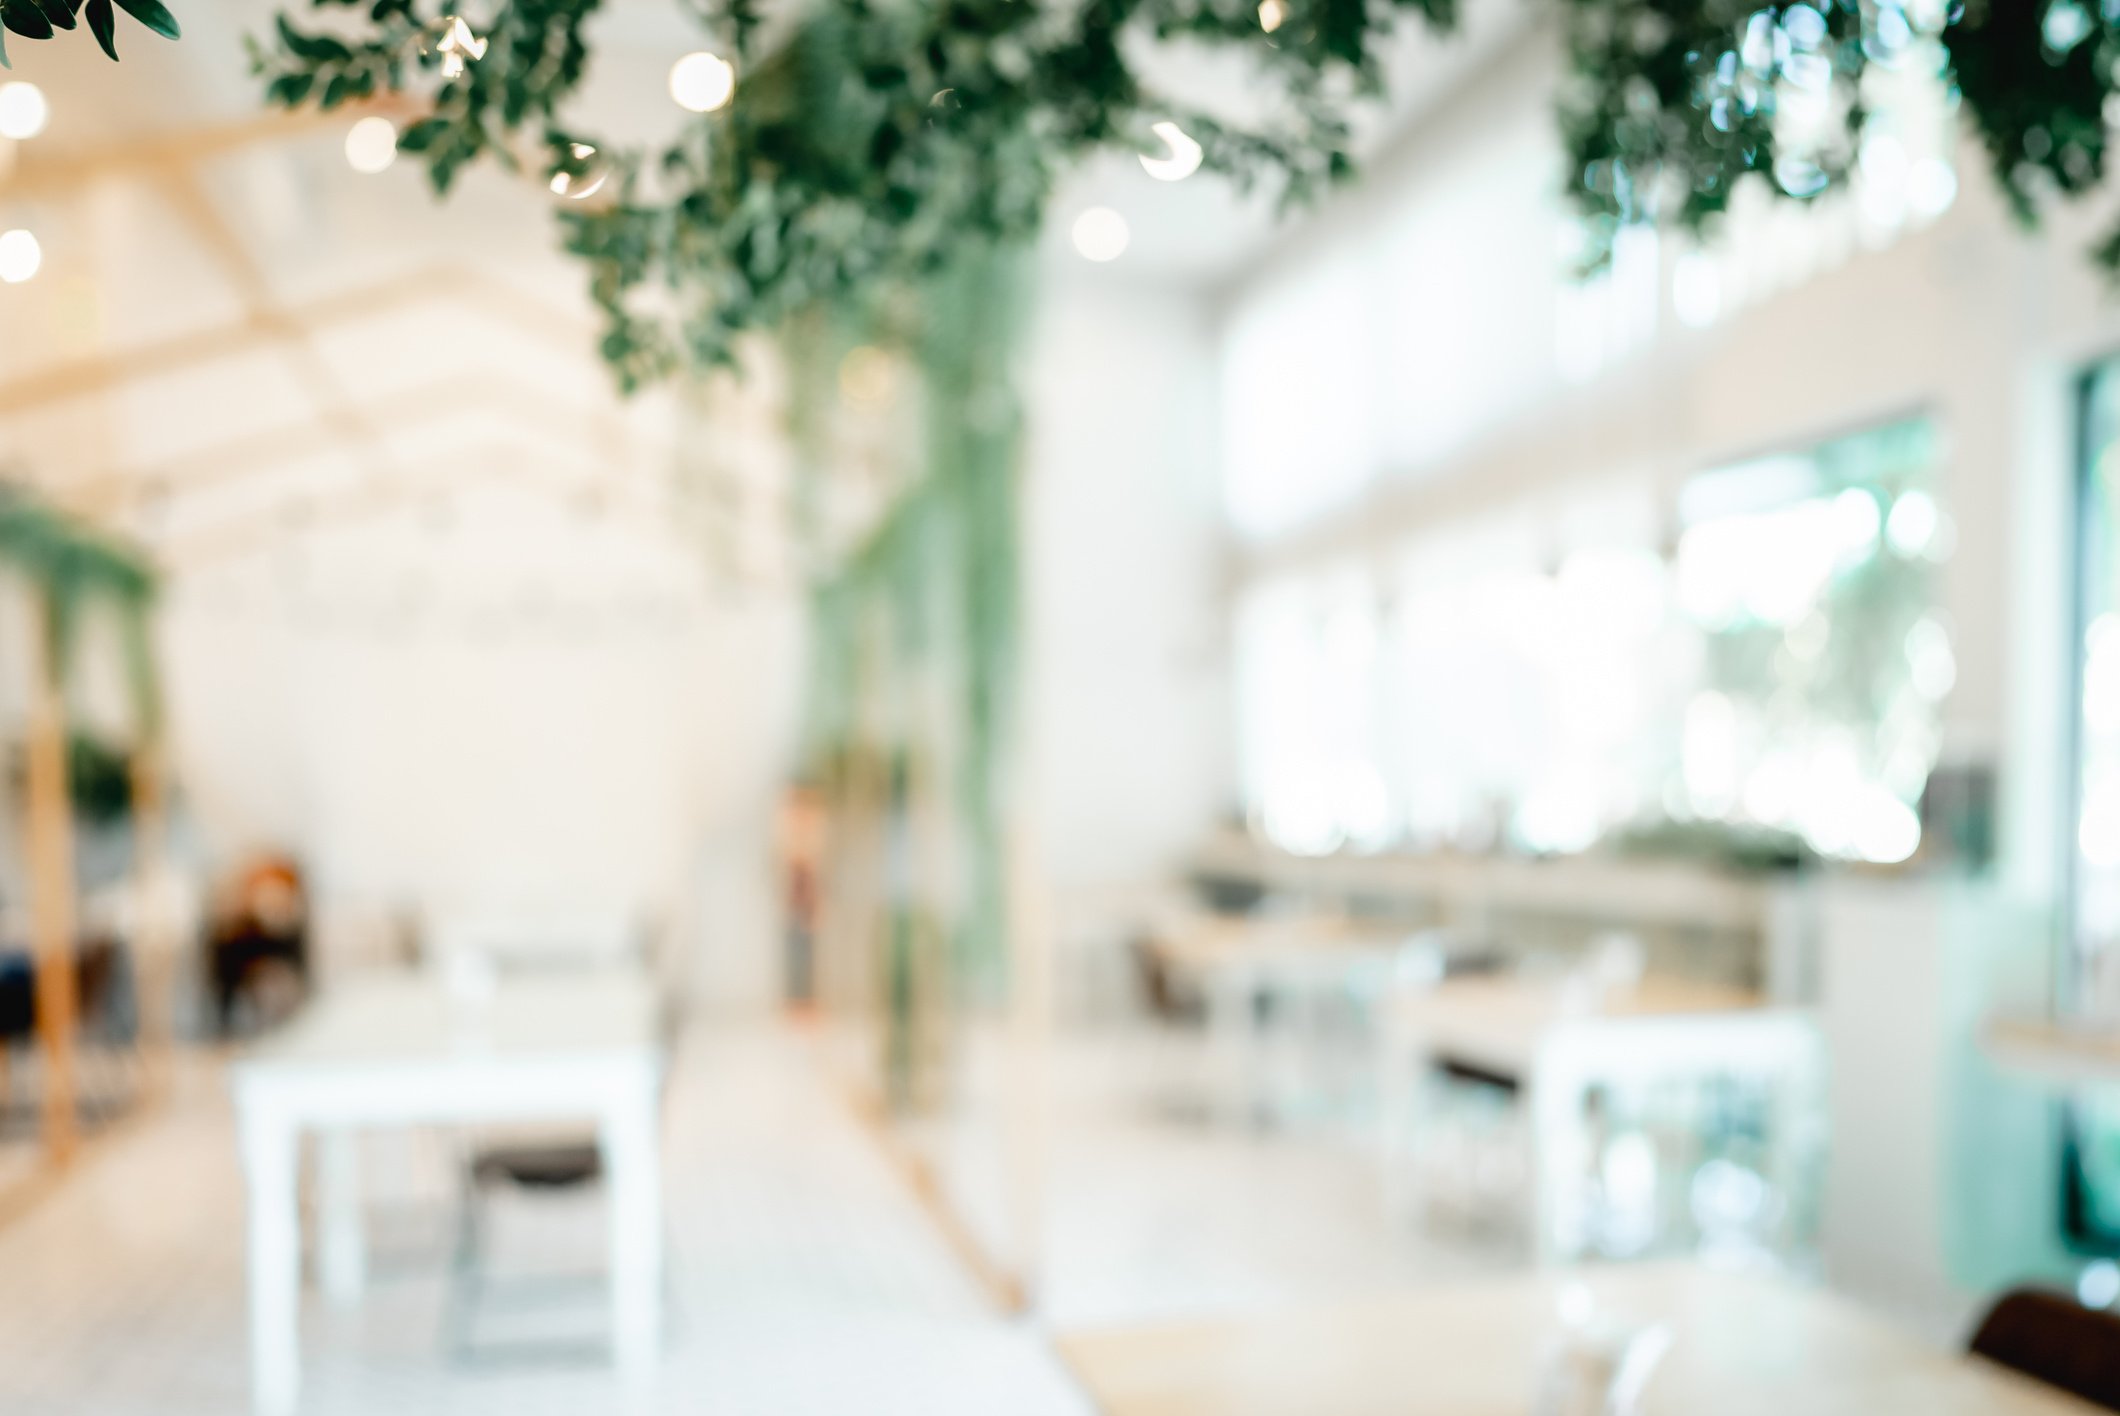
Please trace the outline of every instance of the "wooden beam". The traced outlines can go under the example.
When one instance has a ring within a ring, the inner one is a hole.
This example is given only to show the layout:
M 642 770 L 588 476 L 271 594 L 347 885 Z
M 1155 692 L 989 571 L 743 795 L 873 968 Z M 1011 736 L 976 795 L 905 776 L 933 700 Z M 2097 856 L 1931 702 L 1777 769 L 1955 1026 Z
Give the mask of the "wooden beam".
M 73 154 L 43 146 L 19 148 L 12 170 L 0 178 L 0 197 L 38 199 L 69 193 L 104 181 L 149 179 L 181 171 L 248 148 L 300 139 L 325 129 L 350 127 L 359 118 L 373 114 L 401 120 L 422 111 L 421 104 L 395 96 L 341 106 L 329 112 L 313 109 L 296 111 L 272 110 L 229 124 L 185 130 Z
M 600 490 L 600 468 L 569 468 L 514 444 L 494 443 L 400 472 L 387 479 L 309 501 L 302 525 L 341 524 L 385 514 L 436 494 L 434 482 L 445 479 L 444 490 L 496 483 L 521 487 L 533 478 L 540 491 L 564 497 Z M 157 549 L 157 558 L 166 565 L 181 568 L 261 550 L 290 526 L 284 508 L 235 519 L 231 525 L 181 538 Z M 492 465 L 503 457 L 515 460 L 511 469 Z M 466 463 L 474 469 L 466 476 Z
M 44 1054 L 43 1134 L 47 1157 L 55 1166 L 70 1163 L 78 1143 L 74 1047 L 77 969 L 72 821 L 68 790 L 67 733 L 50 592 L 37 589 L 33 609 L 36 654 L 27 739 L 27 843 L 31 928 L 35 974 L 34 994 L 37 1032 Z
M 239 437 L 164 463 L 111 473 L 81 481 L 45 484 L 44 491 L 76 513 L 105 520 L 124 511 L 146 496 L 221 487 L 271 473 L 301 459 L 332 451 L 345 443 L 342 428 L 327 419 L 310 419 Z M 505 377 L 472 372 L 437 383 L 395 389 L 360 401 L 364 414 L 384 409 L 395 433 L 465 412 L 499 412 L 516 425 L 526 425 L 557 442 L 578 442 L 583 449 L 610 458 L 614 465 L 631 465 L 630 439 L 617 418 L 606 412 L 555 407 L 551 396 Z
M 477 271 L 440 263 L 297 306 L 245 316 L 229 324 L 106 356 L 80 360 L 0 385 L 0 413 L 20 413 L 46 404 L 103 393 L 128 382 L 174 373 L 195 364 L 243 354 L 289 338 L 315 335 L 340 324 L 359 323 L 429 302 L 450 301 L 487 314 L 554 347 L 585 350 L 595 335 L 590 323 L 554 309 Z
M 312 332 L 290 320 L 258 261 L 203 188 L 195 170 L 188 166 L 161 172 L 158 184 L 207 250 L 217 260 L 243 300 L 249 317 L 284 332 L 277 341 L 324 417 L 333 424 L 380 469 L 389 465 L 388 453 L 372 424 L 356 409 L 331 367 L 318 351 Z
M 372 318 L 452 294 L 469 276 L 462 269 L 434 266 L 289 308 L 252 309 L 233 322 L 105 355 L 72 361 L 0 385 L 0 415 L 18 414 L 52 404 L 108 393 L 131 382 L 172 374 L 201 363 L 236 357 L 339 324 Z

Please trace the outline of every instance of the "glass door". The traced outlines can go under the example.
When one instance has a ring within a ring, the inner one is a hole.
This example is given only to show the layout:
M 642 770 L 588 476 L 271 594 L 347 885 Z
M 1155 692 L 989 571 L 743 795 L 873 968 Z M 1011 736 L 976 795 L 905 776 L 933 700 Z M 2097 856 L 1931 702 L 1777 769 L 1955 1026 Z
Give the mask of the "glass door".
M 2064 950 L 2057 969 L 2056 999 L 2061 1015 L 2120 1024 L 2120 561 L 2120 358 L 2091 370 L 2081 388 L 2076 511 L 2076 598 L 2073 703 L 2069 725 L 2071 834 L 2066 860 Z M 2072 1246 L 2089 1252 L 2120 1253 L 2120 1106 L 2087 1092 L 2067 1104 L 2063 1116 L 2064 1229 Z

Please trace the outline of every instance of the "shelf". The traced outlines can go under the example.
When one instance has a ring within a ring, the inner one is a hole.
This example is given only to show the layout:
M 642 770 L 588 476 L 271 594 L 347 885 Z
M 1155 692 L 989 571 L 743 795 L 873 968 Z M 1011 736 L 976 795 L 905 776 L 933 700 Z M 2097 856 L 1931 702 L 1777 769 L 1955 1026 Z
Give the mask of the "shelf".
M 2120 1028 L 2108 1023 L 2059 1021 L 2045 1017 L 2001 1015 L 1989 1019 L 1981 1031 L 1981 1049 L 2003 1069 L 2058 1084 L 2120 1083 Z

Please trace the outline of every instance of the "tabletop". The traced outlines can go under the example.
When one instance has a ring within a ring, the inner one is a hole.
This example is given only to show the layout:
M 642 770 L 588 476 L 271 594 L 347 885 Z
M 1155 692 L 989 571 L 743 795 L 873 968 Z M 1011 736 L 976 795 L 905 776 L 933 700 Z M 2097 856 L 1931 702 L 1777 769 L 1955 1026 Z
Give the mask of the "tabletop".
M 1192 971 L 1275 960 L 1321 960 L 1388 956 L 1402 945 L 1407 933 L 1404 928 L 1336 915 L 1203 916 L 1155 935 L 1148 946 L 1166 965 Z
M 1499 1067 L 1520 1067 L 1540 1042 L 1557 1028 L 1577 1022 L 1715 1016 L 1763 1010 L 1765 1001 L 1756 991 L 1651 973 L 1632 986 L 1597 993 L 1572 986 L 1561 978 L 1535 979 L 1509 974 L 1454 978 L 1427 989 L 1406 991 L 1391 1000 L 1389 1022 L 1397 1034 L 1418 1037 L 1424 1046 Z
M 1587 1289 L 1599 1313 L 1622 1321 L 1669 1323 L 1675 1341 L 1644 1394 L 1643 1416 L 1873 1416 L 1885 1412 L 1919 1412 L 1929 1416 L 2089 1416 L 2094 1408 L 1988 1363 L 1929 1348 L 1843 1298 L 1784 1282 L 1674 1264 L 1619 1267 L 1453 1285 L 1275 1314 L 1079 1333 L 1060 1338 L 1060 1352 L 1106 1416 L 1406 1416 L 1529 1416 L 1543 1357 L 1559 1338 L 1563 1294 Z
M 408 971 L 349 979 L 326 990 L 289 1027 L 249 1050 L 237 1065 L 238 1075 L 349 1065 L 436 1062 L 465 1058 L 509 1060 L 634 1052 L 654 1047 L 657 1037 L 655 997 L 649 981 L 635 972 L 617 970 L 505 980 L 487 998 L 475 1002 L 452 996 L 437 977 Z

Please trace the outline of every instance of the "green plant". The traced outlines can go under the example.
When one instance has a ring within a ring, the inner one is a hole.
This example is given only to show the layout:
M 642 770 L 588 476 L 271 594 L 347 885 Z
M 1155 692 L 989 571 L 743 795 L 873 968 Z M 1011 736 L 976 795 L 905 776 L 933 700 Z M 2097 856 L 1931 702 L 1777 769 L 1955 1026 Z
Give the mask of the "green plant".
M 629 389 L 688 363 L 728 362 L 736 333 L 774 326 L 804 307 L 891 282 L 917 282 L 947 267 L 966 243 L 1004 247 L 1036 233 L 1057 174 L 1100 146 L 1163 152 L 1152 124 L 1172 120 L 1201 145 L 1205 164 L 1247 183 L 1272 175 L 1298 200 L 1347 170 L 1345 99 L 1378 86 L 1377 41 L 1395 10 L 1412 10 L 1440 28 L 1452 23 L 1455 0 L 1306 0 L 1269 34 L 1255 0 L 1094 0 L 1066 12 L 1019 0 L 927 0 L 906 4 L 827 0 L 769 38 L 750 0 L 690 9 L 732 56 L 741 89 L 734 103 L 700 118 L 660 152 L 625 152 L 571 127 L 563 116 L 591 57 L 583 31 L 597 0 L 508 0 L 469 42 L 446 43 L 456 17 L 415 0 L 315 0 L 314 9 L 354 21 L 306 31 L 281 18 L 272 42 L 254 53 L 271 101 L 289 106 L 419 90 L 432 110 L 403 133 L 399 147 L 424 161 L 437 191 L 447 191 L 465 164 L 486 157 L 568 192 L 597 189 L 593 199 L 560 203 L 564 245 L 585 261 L 605 325 L 601 350 Z M 1157 38 L 1247 48 L 1273 76 L 1274 117 L 1242 128 L 1159 95 L 1140 75 L 1134 53 Z
M 1204 166 L 1247 184 L 1269 179 L 1296 202 L 1349 173 L 1348 106 L 1380 88 L 1379 42 L 1401 10 L 1447 31 L 1458 0 L 1097 0 L 1059 9 L 1019 0 L 821 0 L 788 25 L 763 25 L 754 0 L 675 0 L 733 55 L 742 92 L 658 152 L 620 151 L 564 119 L 592 56 L 584 28 L 599 0 L 503 0 L 477 34 L 435 0 L 309 0 L 332 24 L 303 30 L 284 18 L 254 56 L 273 103 L 334 105 L 381 93 L 414 94 L 432 107 L 400 140 L 445 192 L 465 165 L 486 157 L 588 200 L 562 203 L 563 244 L 583 260 L 605 323 L 601 351 L 629 390 L 686 364 L 727 362 L 737 333 L 774 326 L 805 306 L 944 269 L 962 243 L 1019 243 L 1039 227 L 1056 175 L 1094 148 L 1161 152 L 1152 124 L 1172 120 L 1201 145 Z M 2120 23 L 2071 0 L 1554 0 L 1571 65 L 1558 100 L 1568 191 L 1584 220 L 1586 270 L 1606 263 L 1619 230 L 1634 222 L 1709 231 L 1747 180 L 1794 200 L 1813 201 L 1850 181 L 1874 117 L 1868 79 L 1878 69 L 1926 65 L 1960 95 L 2012 205 L 2029 221 L 2048 194 L 2082 195 L 2103 177 Z M 1260 123 L 1244 127 L 1162 96 L 1143 75 L 1141 54 L 1160 43 L 1240 49 L 1262 70 Z M 2120 231 L 2098 257 L 2120 269 Z
M 1960 98 L 2012 208 L 2028 223 L 2050 195 L 2079 196 L 2095 188 L 2105 172 L 2107 116 L 2120 55 L 2120 10 L 2067 0 L 1561 0 L 1570 67 L 1559 106 L 1573 197 L 1588 226 L 1587 265 L 1605 262 L 1619 229 L 1634 221 L 1670 224 L 1694 232 L 1709 231 L 1747 178 L 1790 200 L 1812 201 L 1844 187 L 1855 173 L 1878 115 L 1870 80 L 1880 71 L 1915 66 L 1932 72 Z M 2107 269 L 2120 268 L 2120 231 L 2096 253 Z
M 94 602 L 105 603 L 117 611 L 135 709 L 143 731 L 151 731 L 159 716 L 159 697 L 152 667 L 146 622 L 156 589 L 154 577 L 142 558 L 127 547 L 22 494 L 0 484 L 0 564 L 15 569 L 38 593 L 59 679 L 65 681 L 81 613 Z
M 76 732 L 68 736 L 68 785 L 75 813 L 81 820 L 95 826 L 109 826 L 129 819 L 132 808 L 131 759 L 126 752 L 92 735 Z
M 83 18 L 97 42 L 112 61 L 118 60 L 114 0 L 25 0 L 0 0 L 0 67 L 12 66 L 6 51 L 5 32 L 10 31 L 30 40 L 48 40 L 58 31 L 75 29 Z M 176 18 L 160 0 L 115 0 L 116 6 L 153 31 L 173 40 L 181 36 Z
M 619 152 L 562 119 L 592 57 L 583 29 L 601 0 L 498 0 L 482 33 L 433 0 L 308 0 L 331 24 L 302 30 L 281 16 L 271 42 L 252 47 L 270 102 L 289 107 L 416 92 L 432 107 L 401 139 L 445 192 L 464 165 L 486 156 L 574 192 L 615 183 L 606 200 L 564 213 L 565 246 L 585 261 L 606 322 L 601 350 L 629 389 L 690 361 L 727 362 L 734 332 L 771 326 L 808 302 L 889 277 L 932 273 L 964 237 L 1005 244 L 1037 229 L 1055 174 L 1093 148 L 1161 151 L 1153 123 L 1174 120 L 1202 145 L 1204 166 L 1248 183 L 1273 175 L 1298 202 L 1349 172 L 1347 104 L 1380 88 L 1379 42 L 1399 10 L 1449 30 L 1458 0 L 1093 0 L 1062 10 L 1020 0 L 825 0 L 769 38 L 754 0 L 672 0 L 732 48 L 745 95 L 657 153 Z M 1708 231 L 1747 178 L 1793 200 L 1812 201 L 1849 181 L 1874 114 L 1865 83 L 1874 68 L 1931 63 L 1963 102 L 2011 205 L 2028 221 L 2050 195 L 2081 196 L 2105 175 L 2109 107 L 2120 88 L 2120 11 L 2079 0 L 1554 0 L 1571 63 L 1558 104 L 1569 194 L 1585 219 L 1584 267 L 1603 266 L 1621 227 L 1643 221 Z M 1267 122 L 1246 128 L 1159 96 L 1140 74 L 1139 55 L 1153 41 L 1242 47 L 1266 70 Z M 115 60 L 114 4 L 173 39 L 179 26 L 161 0 L 0 0 L 0 27 L 32 40 L 75 27 L 79 15 Z M 2120 227 L 2094 253 L 2108 269 L 2120 270 Z M 1828 121 L 1790 122 L 1797 106 Z

